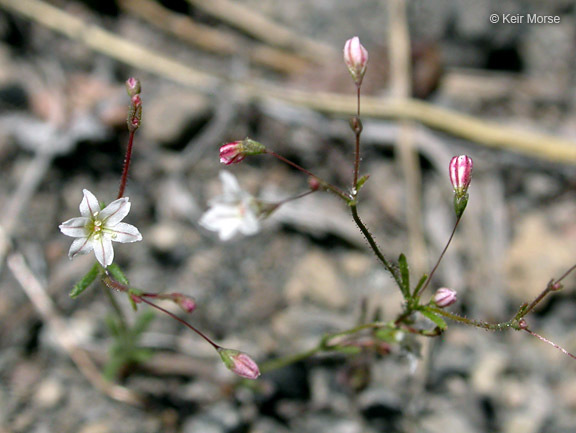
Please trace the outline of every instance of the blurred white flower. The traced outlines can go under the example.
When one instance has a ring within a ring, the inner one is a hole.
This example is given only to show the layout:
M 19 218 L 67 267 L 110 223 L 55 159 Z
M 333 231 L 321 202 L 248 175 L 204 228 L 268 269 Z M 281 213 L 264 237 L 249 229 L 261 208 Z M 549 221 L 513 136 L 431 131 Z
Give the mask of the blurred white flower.
M 112 264 L 114 256 L 112 241 L 126 243 L 139 241 L 143 238 L 137 228 L 129 224 L 120 222 L 129 213 L 131 205 L 128 197 L 117 199 L 101 210 L 97 199 L 90 191 L 83 189 L 84 196 L 79 208 L 82 216 L 65 221 L 59 227 L 64 235 L 77 238 L 73 242 L 69 251 L 70 260 L 77 255 L 88 254 L 93 250 L 98 261 L 102 266 L 106 267 Z
M 241 189 L 235 176 L 230 173 L 225 171 L 220 171 L 220 177 L 223 187 L 223 194 L 210 201 L 210 208 L 202 216 L 199 221 L 200 225 L 208 230 L 218 232 L 219 236 L 222 241 L 227 241 L 231 239 L 239 233 L 246 235 L 251 235 L 257 233 L 260 227 L 259 218 L 260 209 L 257 200 L 247 192 Z

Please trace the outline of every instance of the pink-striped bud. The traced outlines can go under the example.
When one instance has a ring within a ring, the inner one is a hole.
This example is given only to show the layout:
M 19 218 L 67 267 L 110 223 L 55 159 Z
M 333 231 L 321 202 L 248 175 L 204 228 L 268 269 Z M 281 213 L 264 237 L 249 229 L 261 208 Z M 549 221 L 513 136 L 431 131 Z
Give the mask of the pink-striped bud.
M 457 292 L 451 289 L 447 288 L 441 288 L 436 291 L 433 299 L 435 303 L 438 307 L 443 308 L 447 307 L 453 304 L 457 301 Z
M 246 156 L 265 153 L 266 149 L 264 145 L 248 138 L 247 139 L 232 142 L 222 145 L 220 149 L 220 162 L 223 164 L 228 165 L 241 162 Z
M 473 166 L 473 161 L 468 155 L 461 155 L 459 156 L 455 156 L 450 160 L 449 169 L 450 179 L 456 194 L 463 195 L 466 193 L 471 181 L 471 177 Z
M 361 85 L 367 67 L 368 57 L 368 51 L 361 45 L 359 38 L 356 36 L 346 41 L 344 48 L 344 60 L 353 79 L 357 86 Z
M 449 171 L 450 179 L 454 189 L 454 208 L 457 218 L 461 217 L 467 205 L 468 199 L 468 195 L 467 191 L 471 181 L 471 177 L 473 166 L 473 161 L 468 155 L 460 155 L 452 158 L 449 165 Z
M 139 80 L 133 77 L 130 77 L 126 82 L 126 88 L 129 96 L 132 97 L 141 93 L 141 84 Z
M 260 375 L 259 367 L 251 357 L 241 351 L 230 349 L 218 348 L 218 352 L 226 367 L 239 376 L 249 379 L 257 379 Z

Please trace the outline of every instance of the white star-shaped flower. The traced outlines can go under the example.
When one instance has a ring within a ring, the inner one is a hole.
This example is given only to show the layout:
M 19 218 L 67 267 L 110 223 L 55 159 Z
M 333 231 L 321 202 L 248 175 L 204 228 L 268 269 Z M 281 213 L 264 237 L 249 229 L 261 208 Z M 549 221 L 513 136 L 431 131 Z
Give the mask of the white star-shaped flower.
M 106 267 L 112 264 L 114 256 L 112 241 L 126 243 L 139 241 L 143 238 L 137 228 L 129 224 L 120 222 L 126 217 L 130 210 L 131 205 L 128 197 L 117 199 L 101 210 L 98 199 L 89 191 L 84 188 L 83 192 L 84 196 L 79 207 L 82 216 L 65 221 L 59 227 L 64 235 L 76 238 L 71 245 L 69 252 L 70 260 L 77 255 L 88 254 L 93 250 L 98 261 L 102 266 Z
M 220 178 L 223 185 L 223 194 L 212 200 L 210 204 L 210 209 L 203 214 L 198 223 L 208 230 L 218 232 L 219 236 L 222 241 L 227 241 L 231 239 L 239 233 L 246 235 L 251 235 L 257 233 L 260 227 L 259 220 L 259 210 L 258 201 L 251 195 L 247 192 L 241 189 L 235 176 L 230 173 L 225 171 L 220 171 Z

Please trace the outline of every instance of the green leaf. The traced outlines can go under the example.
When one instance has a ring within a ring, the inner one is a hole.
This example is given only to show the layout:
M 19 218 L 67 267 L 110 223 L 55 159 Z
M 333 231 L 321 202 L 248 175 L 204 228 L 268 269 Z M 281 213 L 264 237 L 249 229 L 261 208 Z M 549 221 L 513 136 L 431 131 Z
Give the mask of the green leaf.
M 119 266 L 113 263 L 106 268 L 115 280 L 126 286 L 129 285 L 129 281 L 125 275 L 119 267 Z
M 427 280 L 428 276 L 427 274 L 424 274 L 420 279 L 415 289 L 414 290 L 413 295 L 415 296 L 418 292 L 425 282 Z
M 369 179 L 370 175 L 363 175 L 358 181 L 356 185 L 356 190 L 357 192 L 360 191 L 360 190 L 368 179 Z
M 100 272 L 100 267 L 98 263 L 95 263 L 94 265 L 82 279 L 75 285 L 69 295 L 72 298 L 76 298 L 84 291 L 95 281 L 98 276 Z
M 331 348 L 331 349 L 340 353 L 350 355 L 356 355 L 360 353 L 361 353 L 361 348 L 357 346 L 335 346 Z
M 149 310 L 145 311 L 138 315 L 134 324 L 131 329 L 131 333 L 135 339 L 139 339 L 137 338 L 148 329 L 152 322 L 156 317 L 155 313 Z
M 380 340 L 381 340 L 388 343 L 396 343 L 398 342 L 397 338 L 397 334 L 398 330 L 395 328 L 389 325 L 389 326 L 379 329 L 374 332 L 374 336 Z
M 443 318 L 438 315 L 430 310 L 423 309 L 419 312 L 426 317 L 439 327 L 441 330 L 445 330 L 447 327 L 447 325 Z
M 400 254 L 398 261 L 398 264 L 400 271 L 402 285 L 401 289 L 404 296 L 407 299 L 410 295 L 410 282 L 409 269 L 408 265 L 407 260 L 404 254 Z

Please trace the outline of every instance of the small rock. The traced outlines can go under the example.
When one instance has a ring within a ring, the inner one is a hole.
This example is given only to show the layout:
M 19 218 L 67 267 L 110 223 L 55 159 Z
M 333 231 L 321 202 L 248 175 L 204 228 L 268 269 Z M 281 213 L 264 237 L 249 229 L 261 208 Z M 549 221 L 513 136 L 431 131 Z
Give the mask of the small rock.
M 289 280 L 284 289 L 286 297 L 289 302 L 294 302 L 301 303 L 307 301 L 311 301 L 328 307 L 334 309 L 343 308 L 348 302 L 348 297 L 341 283 L 341 279 L 334 264 L 325 253 L 318 251 L 314 251 L 305 255 L 296 265 Z
M 144 110 L 145 120 L 142 127 L 144 135 L 150 140 L 166 145 L 171 146 L 180 144 L 179 141 L 185 139 L 184 135 L 190 135 L 196 129 L 200 128 L 210 115 L 212 108 L 210 99 L 199 94 L 191 93 L 183 93 L 180 91 L 175 93 L 171 92 L 167 92 L 161 96 L 146 102 Z
M 34 398 L 37 405 L 44 408 L 51 408 L 57 405 L 61 400 L 64 394 L 64 391 L 60 383 L 55 380 L 51 379 L 47 379 L 40 383 L 38 387 Z

